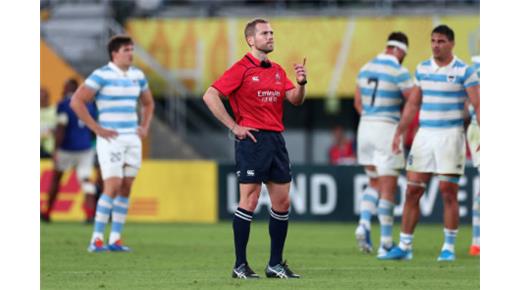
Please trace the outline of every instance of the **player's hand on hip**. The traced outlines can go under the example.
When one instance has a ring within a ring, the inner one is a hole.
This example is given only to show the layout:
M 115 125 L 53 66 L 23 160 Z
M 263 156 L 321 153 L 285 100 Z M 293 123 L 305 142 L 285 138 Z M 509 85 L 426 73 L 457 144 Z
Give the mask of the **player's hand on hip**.
M 109 129 L 101 128 L 100 128 L 95 132 L 97 136 L 107 139 L 112 139 L 117 137 L 118 135 L 117 131 Z
M 148 130 L 144 128 L 141 126 L 140 125 L 137 129 L 137 133 L 140 138 L 143 139 L 147 137 L 148 135 Z
M 394 154 L 398 154 L 401 153 L 401 146 L 402 134 L 401 134 L 398 132 L 396 132 L 393 139 L 392 146 L 392 151 Z
M 244 127 L 237 125 L 233 128 L 232 133 L 240 140 L 242 140 L 248 137 L 250 138 L 256 143 L 257 141 L 253 134 L 249 131 L 258 131 L 258 129 L 248 127 Z
M 305 66 L 306 62 L 306 58 L 303 59 L 303 64 L 293 64 L 293 68 L 295 72 L 296 76 L 296 79 L 298 83 L 302 82 L 306 80 L 306 71 Z

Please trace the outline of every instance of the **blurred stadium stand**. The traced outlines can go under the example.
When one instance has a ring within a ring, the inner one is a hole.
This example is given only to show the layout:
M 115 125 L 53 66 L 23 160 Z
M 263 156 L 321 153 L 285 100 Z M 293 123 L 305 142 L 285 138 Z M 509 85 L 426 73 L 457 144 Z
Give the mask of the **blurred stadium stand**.
M 337 0 L 309 1 L 245 0 L 241 1 L 153 0 L 119 1 L 41 0 L 40 4 L 41 10 L 41 37 L 68 63 L 78 72 L 85 77 L 94 69 L 107 62 L 105 43 L 112 34 L 123 32 L 128 21 L 134 19 L 162 19 L 260 17 L 325 16 L 325 17 L 427 15 L 478 15 L 480 1 L 438 0 L 434 1 L 416 0 Z M 154 158 L 185 159 L 208 158 L 227 163 L 234 162 L 233 141 L 224 128 L 211 114 L 202 101 L 200 93 L 195 94 L 185 88 L 184 76 L 198 77 L 202 72 L 195 70 L 167 70 L 145 49 L 136 43 L 135 54 L 146 68 L 163 79 L 161 93 L 154 92 L 157 102 L 156 116 L 151 131 L 149 157 Z M 293 163 L 327 163 L 327 151 L 332 142 L 330 129 L 340 123 L 346 130 L 355 131 L 359 119 L 353 108 L 352 95 L 336 99 L 335 110 L 328 110 L 327 97 L 321 96 L 307 99 L 302 107 L 285 106 L 286 141 Z

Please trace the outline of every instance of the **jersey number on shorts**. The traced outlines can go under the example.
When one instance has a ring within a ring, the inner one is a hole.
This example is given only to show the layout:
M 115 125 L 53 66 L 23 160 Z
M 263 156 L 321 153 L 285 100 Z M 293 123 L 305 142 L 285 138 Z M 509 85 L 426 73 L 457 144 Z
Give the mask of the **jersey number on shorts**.
M 114 163 L 114 162 L 118 162 L 121 161 L 121 153 L 119 152 L 115 153 L 111 152 L 113 153 L 110 153 L 110 161 Z
M 375 82 L 374 90 L 373 91 L 371 101 L 371 106 L 373 106 L 375 101 L 376 94 L 378 87 L 378 82 L 379 82 L 378 78 L 369 78 L 368 80 L 368 84 L 372 84 L 370 83 Z

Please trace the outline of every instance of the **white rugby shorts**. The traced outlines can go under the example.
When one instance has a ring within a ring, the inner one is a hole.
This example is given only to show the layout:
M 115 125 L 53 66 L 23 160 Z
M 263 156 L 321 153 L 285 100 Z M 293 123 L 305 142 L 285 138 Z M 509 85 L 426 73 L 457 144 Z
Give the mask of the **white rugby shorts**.
M 103 180 L 112 177 L 135 177 L 137 174 L 142 162 L 142 145 L 141 140 L 137 134 L 119 134 L 116 138 L 108 139 L 97 137 L 97 153 Z
M 462 128 L 443 128 L 439 129 L 423 128 L 419 128 L 413 142 L 412 147 L 407 162 L 407 171 L 441 174 L 453 174 L 462 175 L 464 172 L 466 146 L 464 133 Z
M 72 168 L 75 168 L 78 179 L 86 179 L 91 176 L 94 164 L 95 153 L 93 149 L 89 149 L 80 151 L 71 151 L 58 149 L 56 157 L 56 166 L 58 170 L 63 172 Z
M 362 118 L 358 127 L 357 146 L 357 155 L 359 164 L 364 165 L 372 165 L 376 167 L 377 176 L 395 176 L 399 175 L 399 170 L 404 168 L 404 156 L 401 143 L 401 153 L 395 155 L 392 151 L 392 143 L 395 132 L 399 124 L 388 121 L 372 120 L 367 120 Z

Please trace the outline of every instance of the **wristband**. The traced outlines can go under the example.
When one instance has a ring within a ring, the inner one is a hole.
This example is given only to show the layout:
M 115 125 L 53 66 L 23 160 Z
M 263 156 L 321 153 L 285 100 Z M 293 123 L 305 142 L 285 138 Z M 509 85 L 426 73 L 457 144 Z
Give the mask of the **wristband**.
M 299 82 L 297 82 L 298 85 L 303 86 L 306 84 L 307 84 L 307 80 L 305 78 L 303 81 Z

